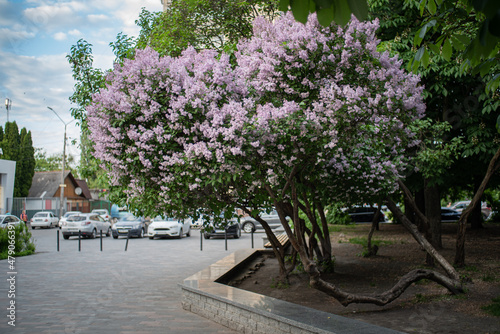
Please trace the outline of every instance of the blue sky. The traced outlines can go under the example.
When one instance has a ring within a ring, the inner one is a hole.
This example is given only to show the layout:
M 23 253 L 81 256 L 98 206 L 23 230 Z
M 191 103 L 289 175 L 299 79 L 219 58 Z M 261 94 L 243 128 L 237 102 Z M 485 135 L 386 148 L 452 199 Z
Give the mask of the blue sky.
M 25 127 L 32 132 L 33 141 L 36 148 L 43 148 L 48 155 L 62 154 L 64 125 L 61 121 L 47 106 L 53 108 L 66 123 L 72 120 L 70 112 L 71 105 L 68 99 L 72 94 L 74 83 L 70 67 L 65 57 L 73 46 L 81 37 L 93 45 L 94 66 L 103 69 L 111 69 L 114 56 L 108 44 L 115 40 L 116 35 L 121 32 L 130 36 L 137 36 L 139 31 L 135 24 L 142 7 L 152 11 L 162 11 L 161 0 L 92 0 L 84 1 L 38 0 L 16 1 L 0 0 L 0 125 L 4 126 L 7 120 L 7 112 L 5 106 L 5 98 L 12 99 L 12 106 L 9 112 L 9 121 L 16 121 L 20 129 Z M 79 141 L 80 131 L 75 121 L 66 126 L 68 139 Z M 79 159 L 78 145 L 69 144 L 66 151 Z

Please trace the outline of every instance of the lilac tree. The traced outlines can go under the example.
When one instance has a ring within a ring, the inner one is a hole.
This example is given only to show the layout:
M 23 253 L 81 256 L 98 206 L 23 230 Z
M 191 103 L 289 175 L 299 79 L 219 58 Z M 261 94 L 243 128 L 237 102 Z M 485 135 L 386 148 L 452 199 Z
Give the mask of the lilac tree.
M 313 15 L 305 25 L 286 15 L 272 23 L 260 17 L 254 22 L 254 37 L 240 42 L 234 54 L 219 54 L 214 51 L 188 49 L 178 58 L 162 57 L 150 49 L 138 50 L 134 60 L 126 60 L 109 74 L 107 87 L 94 97 L 94 102 L 88 109 L 88 119 L 96 154 L 110 174 L 115 193 L 123 194 L 131 207 L 178 216 L 198 217 L 203 212 L 219 219 L 224 211 L 226 219 L 238 207 L 263 223 L 279 260 L 283 261 L 283 253 L 266 223 L 256 213 L 262 208 L 275 207 L 294 248 L 311 278 L 312 285 L 334 296 L 347 305 L 352 302 L 388 303 L 405 290 L 400 289 L 385 300 L 348 295 L 320 279 L 320 269 L 331 262 L 331 245 L 323 206 L 334 200 L 374 200 L 395 189 L 396 182 L 406 165 L 406 150 L 417 143 L 409 125 L 423 116 L 424 108 L 417 76 L 405 73 L 397 59 L 377 52 L 375 33 L 377 22 L 361 23 L 354 18 L 346 27 L 321 27 Z M 456 291 L 455 284 L 435 272 L 424 277 L 433 279 Z M 422 278 L 421 273 L 412 273 L 400 286 Z M 298 217 L 301 210 L 312 223 L 309 227 Z M 282 275 L 286 275 L 286 269 L 282 263 Z M 291 218 L 294 228 L 285 220 Z

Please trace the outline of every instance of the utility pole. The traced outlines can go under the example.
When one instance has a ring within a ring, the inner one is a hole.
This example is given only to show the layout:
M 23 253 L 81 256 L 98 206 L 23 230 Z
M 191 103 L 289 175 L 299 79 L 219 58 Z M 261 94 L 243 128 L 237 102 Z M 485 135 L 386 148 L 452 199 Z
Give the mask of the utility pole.
M 61 175 L 60 194 L 60 208 L 59 219 L 61 219 L 63 215 L 63 210 L 64 192 L 65 186 L 66 186 L 64 182 L 65 166 L 66 160 L 65 150 L 66 146 L 66 131 L 67 125 L 76 120 L 74 120 L 74 119 L 66 123 L 62 119 L 55 111 L 55 110 L 50 107 L 46 107 L 50 110 L 54 112 L 64 125 L 64 131 L 63 148 L 62 171 Z

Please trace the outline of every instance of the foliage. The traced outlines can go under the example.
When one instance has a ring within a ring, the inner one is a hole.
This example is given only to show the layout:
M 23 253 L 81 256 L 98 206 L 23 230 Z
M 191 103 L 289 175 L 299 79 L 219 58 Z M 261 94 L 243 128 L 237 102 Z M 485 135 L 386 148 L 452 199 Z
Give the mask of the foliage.
M 347 212 L 343 211 L 341 207 L 338 205 L 328 205 L 325 209 L 327 221 L 329 224 L 348 225 L 353 224 L 353 222 L 350 216 Z
M 151 13 L 144 9 L 136 22 L 142 29 L 136 45 L 137 48 L 143 49 L 148 46 L 154 49 L 161 55 L 177 56 L 190 45 L 198 50 L 203 49 L 215 49 L 219 50 L 230 49 L 240 40 L 252 36 L 252 21 L 259 15 L 265 15 L 272 18 L 277 16 L 277 1 L 250 0 L 246 1 L 224 0 L 182 0 L 174 2 L 162 13 Z
M 38 148 L 35 151 L 35 172 L 52 171 L 61 170 L 62 164 L 62 153 L 58 154 L 55 154 L 48 156 L 44 149 Z M 75 159 L 73 155 L 69 154 L 66 158 L 66 164 L 65 168 L 71 171 L 74 175 L 78 175 L 74 165 Z
M 25 224 L 19 224 L 13 228 L 15 235 L 15 243 L 14 254 L 13 256 L 17 257 L 21 256 L 30 255 L 35 252 L 35 245 L 32 238 L 32 235 L 28 228 Z M 8 258 L 9 249 L 8 248 L 10 244 L 9 235 L 10 228 L 0 228 L 0 260 Z
M 366 20 L 368 13 L 367 1 L 349 0 L 280 0 L 280 9 L 284 11 L 288 10 L 290 8 L 296 20 L 303 23 L 307 21 L 309 13 L 317 12 L 318 20 L 322 25 L 327 26 L 333 21 L 341 25 L 347 24 L 351 17 L 351 13 L 355 15 L 359 20 Z
M 19 132 L 16 122 L 9 122 L 5 124 L 5 131 L 1 126 L 0 129 L 1 136 L 0 143 L 1 152 L 0 159 L 11 160 L 16 162 L 14 189 L 14 197 L 27 197 L 31 186 L 35 168 L 35 164 L 34 149 L 31 134 L 31 132 L 24 128 Z
M 271 203 L 266 189 L 274 189 L 273 194 L 281 194 L 293 170 L 300 171 L 301 192 L 311 194 L 311 184 L 316 187 L 316 197 L 326 201 L 350 195 L 350 199 L 375 195 L 391 190 L 404 165 L 405 147 L 415 145 L 406 126 L 424 114 L 417 78 L 400 70 L 400 62 L 376 51 L 375 24 L 353 21 L 346 27 L 321 28 L 313 18 L 305 25 L 294 22 L 288 15 L 272 23 L 260 18 L 255 21 L 254 37 L 239 44 L 234 54 L 236 66 L 232 67 L 230 56 L 207 50 L 197 53 L 192 47 L 177 58 L 161 57 L 151 49 L 137 52 L 134 60 L 126 60 L 108 76 L 109 86 L 94 97 L 94 103 L 88 108 L 89 120 L 96 156 L 104 162 L 103 166 L 110 174 L 114 190 L 127 196 L 131 207 L 181 215 L 196 215 L 195 209 L 203 207 L 216 216 L 228 206 L 243 206 L 241 201 L 252 201 L 252 207 L 269 207 Z M 277 200 L 286 200 L 289 195 L 284 192 Z
M 492 299 L 492 303 L 490 305 L 484 306 L 480 309 L 486 310 L 485 311 L 494 316 L 500 317 L 500 297 L 497 297 Z

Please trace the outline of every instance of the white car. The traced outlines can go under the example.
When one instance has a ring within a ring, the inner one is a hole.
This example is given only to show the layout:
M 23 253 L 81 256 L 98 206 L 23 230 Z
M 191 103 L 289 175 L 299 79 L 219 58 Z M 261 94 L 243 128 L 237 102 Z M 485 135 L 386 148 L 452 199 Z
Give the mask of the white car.
M 64 222 L 62 228 L 61 228 L 64 239 L 68 239 L 72 236 L 79 236 L 80 232 L 82 237 L 94 238 L 102 233 L 107 236 L 111 236 L 111 225 L 109 221 L 105 221 L 99 214 L 95 213 L 86 213 L 82 214 L 79 214 L 68 217 L 66 222 Z
M 77 214 L 81 214 L 83 212 L 77 211 L 67 211 L 59 221 L 59 227 L 62 227 L 63 223 L 67 221 L 67 218 L 73 215 Z
M 147 234 L 150 240 L 156 237 L 169 237 L 182 238 L 185 234 L 188 238 L 190 235 L 191 227 L 190 220 L 182 220 L 175 218 L 171 218 L 167 217 L 157 216 L 152 220 L 147 229 Z
M 39 227 L 51 228 L 57 226 L 59 221 L 58 217 L 53 214 L 52 212 L 44 211 L 42 212 L 37 212 L 32 218 L 30 222 L 32 229 L 36 229 L 34 228 Z
M 109 221 L 111 217 L 108 210 L 106 209 L 96 209 L 92 210 L 92 213 L 96 213 L 100 215 L 103 219 Z
M 17 226 L 24 222 L 22 221 L 17 217 L 13 215 L 0 215 L 0 228 L 8 228 L 9 225 L 12 225 Z

